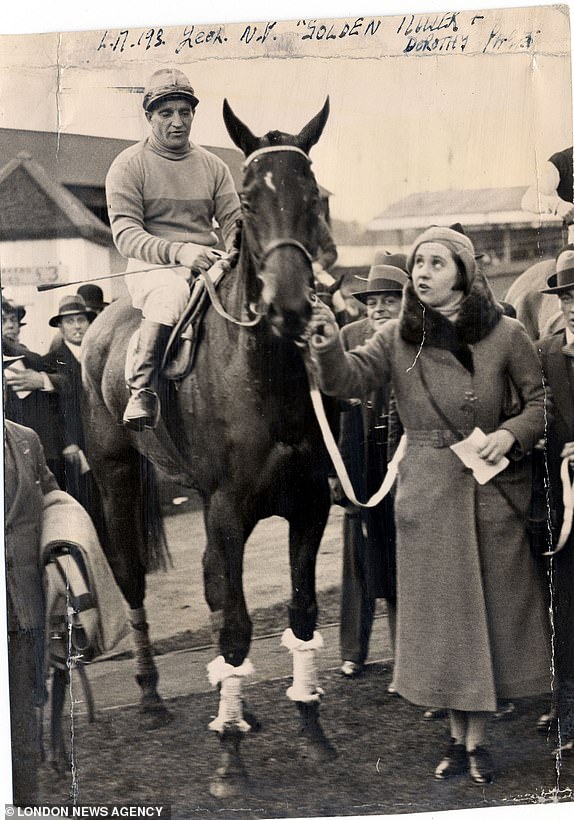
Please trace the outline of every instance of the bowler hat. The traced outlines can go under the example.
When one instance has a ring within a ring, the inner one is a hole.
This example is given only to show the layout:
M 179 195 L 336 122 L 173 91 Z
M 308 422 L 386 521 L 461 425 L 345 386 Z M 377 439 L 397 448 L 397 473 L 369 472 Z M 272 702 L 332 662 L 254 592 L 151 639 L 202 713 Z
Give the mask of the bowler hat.
M 77 292 L 84 300 L 88 309 L 92 310 L 97 313 L 102 311 L 110 303 L 103 301 L 103 291 L 99 286 L 92 284 L 85 284 L 78 288 Z
M 145 111 L 150 111 L 155 104 L 168 97 L 181 97 L 189 101 L 193 109 L 198 105 L 199 101 L 195 95 L 194 90 L 185 74 L 181 71 L 177 69 L 164 69 L 154 72 L 150 78 L 144 92 L 143 105 Z
M 547 287 L 541 291 L 542 293 L 555 294 L 559 295 L 561 293 L 570 290 L 574 290 L 574 245 L 570 245 L 559 252 L 556 261 L 556 272 L 547 278 Z
M 388 254 L 379 258 L 385 263 L 373 265 L 369 271 L 366 289 L 361 291 L 352 292 L 353 297 L 366 304 L 368 297 L 382 293 L 401 294 L 404 286 L 408 280 L 406 269 L 406 256 L 402 254 Z M 363 277 L 357 276 L 358 279 L 365 281 Z
M 50 327 L 58 327 L 63 317 L 71 315 L 86 315 L 90 322 L 98 315 L 87 307 L 85 302 L 81 295 L 75 294 L 63 296 L 60 301 L 58 314 L 50 318 L 49 323 Z

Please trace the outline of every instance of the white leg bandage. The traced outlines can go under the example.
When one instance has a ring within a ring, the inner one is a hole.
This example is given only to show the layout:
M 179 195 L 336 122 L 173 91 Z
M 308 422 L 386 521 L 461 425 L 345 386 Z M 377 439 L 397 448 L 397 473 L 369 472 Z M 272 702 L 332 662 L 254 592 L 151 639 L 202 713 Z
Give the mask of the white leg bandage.
M 318 685 L 318 676 L 316 660 L 316 650 L 323 648 L 323 639 L 319 632 L 314 632 L 313 638 L 308 641 L 302 641 L 295 636 L 290 628 L 283 633 L 281 644 L 291 652 L 293 659 L 293 684 L 287 691 L 287 697 L 292 700 L 309 703 L 319 701 L 323 691 Z
M 207 667 L 210 684 L 215 687 L 220 684 L 220 698 L 218 715 L 209 725 L 210 730 L 222 732 L 226 725 L 231 725 L 243 732 L 249 732 L 251 727 L 243 717 L 242 679 L 255 671 L 250 659 L 245 659 L 241 666 L 236 667 L 225 662 L 223 656 L 219 656 L 209 663 Z

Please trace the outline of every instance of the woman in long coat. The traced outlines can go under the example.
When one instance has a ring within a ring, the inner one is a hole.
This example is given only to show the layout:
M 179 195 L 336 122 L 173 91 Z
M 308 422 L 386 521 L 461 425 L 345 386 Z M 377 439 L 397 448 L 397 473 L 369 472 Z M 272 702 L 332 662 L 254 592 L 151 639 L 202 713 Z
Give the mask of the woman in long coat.
M 491 782 L 493 763 L 482 745 L 487 714 L 496 710 L 497 699 L 531 696 L 551 689 L 546 612 L 525 525 L 530 497 L 530 451 L 544 432 L 544 391 L 537 355 L 521 324 L 505 316 L 475 264 L 473 243 L 454 229 L 433 227 L 417 238 L 407 260 L 411 281 L 405 286 L 400 319 L 388 323 L 362 347 L 344 354 L 332 314 L 323 305 L 316 306 L 310 327 L 310 344 L 323 390 L 339 397 L 362 396 L 391 379 L 408 444 L 400 465 L 396 495 L 398 614 L 394 685 L 400 694 L 415 704 L 449 709 L 452 742 L 434 774 L 439 779 L 469 771 L 474 782 Z M 477 427 L 487 435 L 477 455 L 491 466 L 507 455 L 511 463 L 498 476 L 482 486 L 449 447 Z M 505 395 L 511 381 L 521 397 L 520 413 L 505 417 Z

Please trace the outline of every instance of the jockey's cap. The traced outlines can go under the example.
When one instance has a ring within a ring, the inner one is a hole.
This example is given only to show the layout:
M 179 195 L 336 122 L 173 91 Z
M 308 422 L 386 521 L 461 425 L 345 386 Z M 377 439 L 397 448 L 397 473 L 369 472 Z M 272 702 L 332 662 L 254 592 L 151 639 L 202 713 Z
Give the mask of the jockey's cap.
M 194 110 L 199 102 L 187 77 L 183 72 L 177 69 L 161 69 L 152 74 L 145 89 L 143 100 L 143 107 L 146 111 L 150 111 L 152 107 L 163 99 L 170 97 L 181 97 L 189 101 Z

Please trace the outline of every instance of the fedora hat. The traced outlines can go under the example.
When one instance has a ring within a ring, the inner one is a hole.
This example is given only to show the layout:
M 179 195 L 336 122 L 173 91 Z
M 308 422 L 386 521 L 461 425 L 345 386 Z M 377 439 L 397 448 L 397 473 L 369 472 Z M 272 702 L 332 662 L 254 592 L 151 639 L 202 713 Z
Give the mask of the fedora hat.
M 559 295 L 561 293 L 570 290 L 574 290 L 574 246 L 568 246 L 558 254 L 556 261 L 556 272 L 551 275 L 547 280 L 547 287 L 541 291 L 542 293 L 555 294 Z
M 144 92 L 143 103 L 143 107 L 147 113 L 160 101 L 169 97 L 181 97 L 189 101 L 193 109 L 198 105 L 199 101 L 195 95 L 194 90 L 185 74 L 181 71 L 177 69 L 168 69 L 164 68 L 154 72 L 150 78 Z
M 92 310 L 97 313 L 102 311 L 109 303 L 103 300 L 103 291 L 99 286 L 92 284 L 86 284 L 79 287 L 76 293 L 83 298 L 88 309 Z
M 2 309 L 8 313 L 12 313 L 16 315 L 19 325 L 27 324 L 22 321 L 26 314 L 26 310 L 24 306 L 19 304 L 13 299 L 3 294 L 2 297 Z
M 50 318 L 49 323 L 51 327 L 58 327 L 62 318 L 66 316 L 83 314 L 86 315 L 90 322 L 98 315 L 92 310 L 89 309 L 81 295 L 76 294 L 63 296 L 60 301 L 58 314 Z
M 400 295 L 408 279 L 406 268 L 406 256 L 402 254 L 388 254 L 380 258 L 382 263 L 371 266 L 367 279 L 356 275 L 356 278 L 367 282 L 365 290 L 351 292 L 351 295 L 365 304 L 369 296 L 385 293 L 393 293 Z

